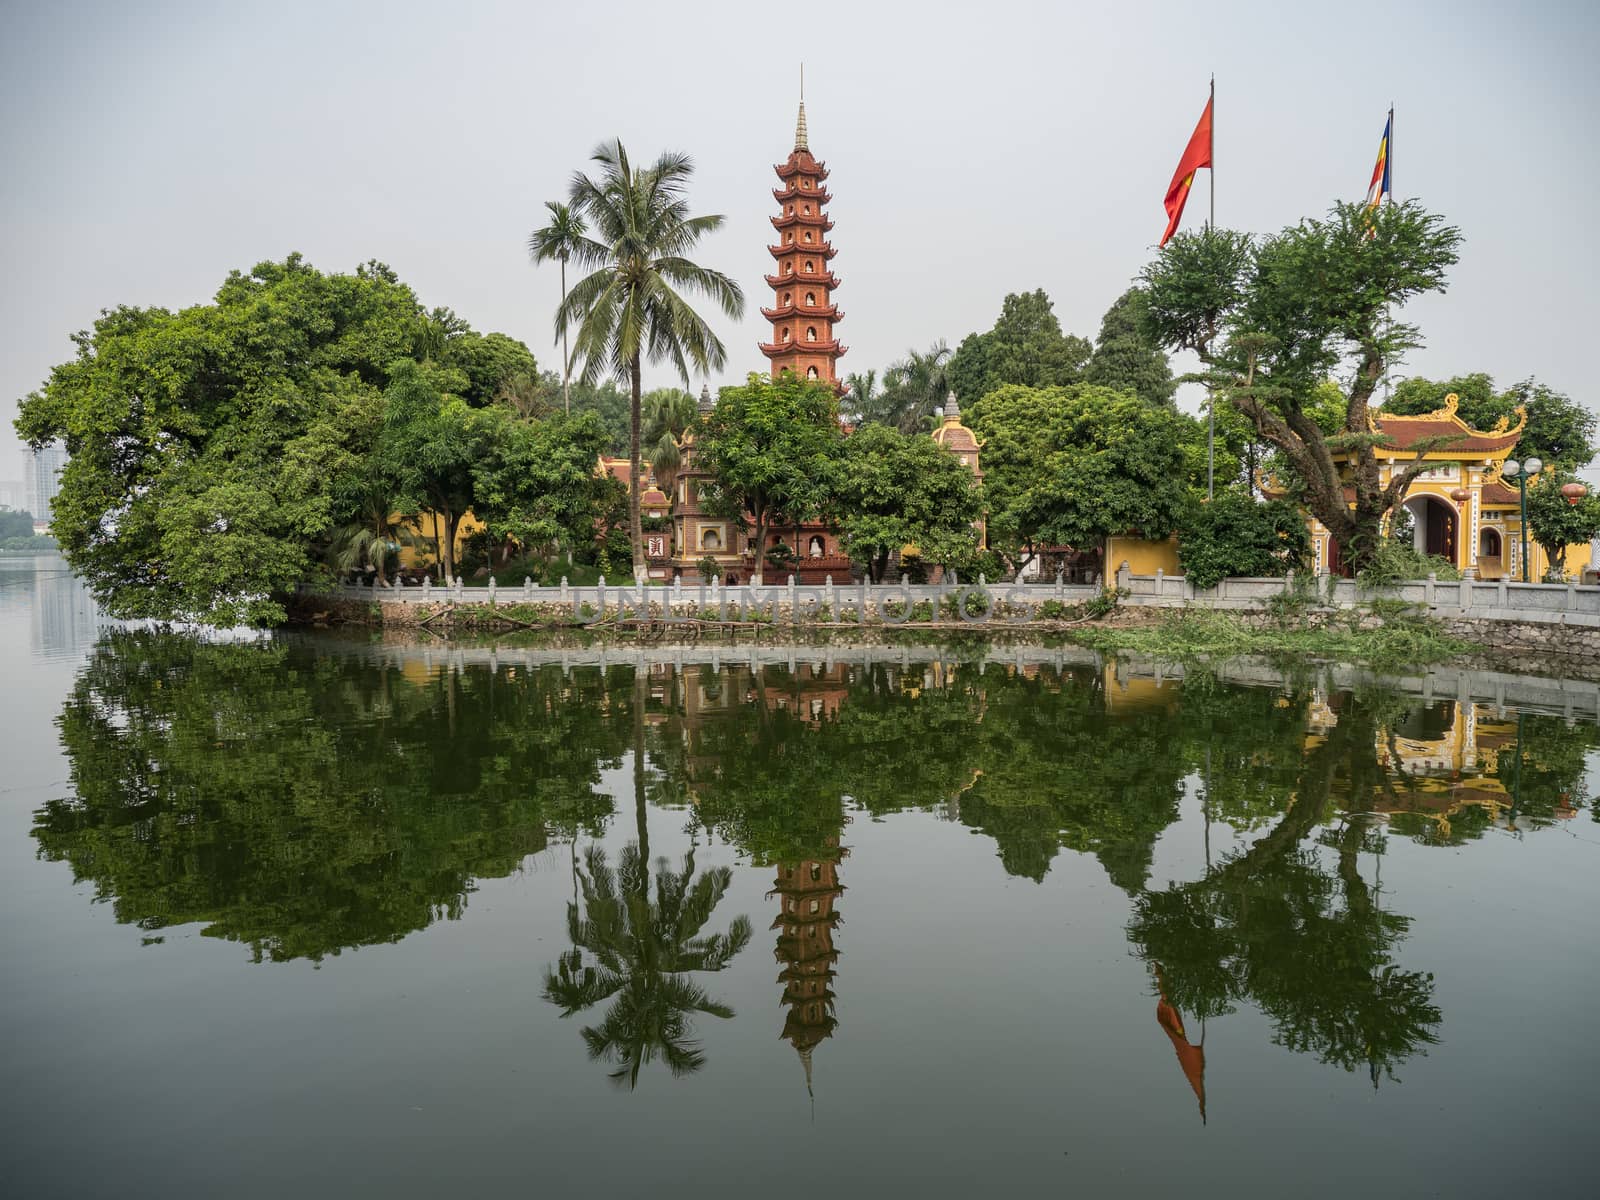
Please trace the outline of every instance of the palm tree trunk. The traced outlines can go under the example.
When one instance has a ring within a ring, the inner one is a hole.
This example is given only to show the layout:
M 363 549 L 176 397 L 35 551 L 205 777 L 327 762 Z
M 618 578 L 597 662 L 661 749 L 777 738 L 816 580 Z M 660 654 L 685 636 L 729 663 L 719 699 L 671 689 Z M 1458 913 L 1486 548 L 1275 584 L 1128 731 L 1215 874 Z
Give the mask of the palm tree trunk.
M 636 814 L 636 827 L 641 859 L 647 873 L 649 861 L 649 849 L 644 770 L 645 757 L 644 748 L 644 712 L 646 704 L 645 669 L 642 664 L 635 667 L 634 710 L 633 780 Z
M 571 361 L 568 346 L 568 335 L 566 329 L 563 325 L 562 334 L 563 364 L 563 389 L 564 409 L 565 415 L 570 416 L 570 369 Z M 565 277 L 566 256 L 561 256 L 560 265 L 563 309 L 565 308 L 567 296 L 567 289 Z
M 641 366 L 639 354 L 634 354 L 630 364 L 631 402 L 630 421 L 630 492 L 629 496 L 630 526 L 634 578 L 636 583 L 643 583 L 646 571 L 640 509 L 641 493 Z

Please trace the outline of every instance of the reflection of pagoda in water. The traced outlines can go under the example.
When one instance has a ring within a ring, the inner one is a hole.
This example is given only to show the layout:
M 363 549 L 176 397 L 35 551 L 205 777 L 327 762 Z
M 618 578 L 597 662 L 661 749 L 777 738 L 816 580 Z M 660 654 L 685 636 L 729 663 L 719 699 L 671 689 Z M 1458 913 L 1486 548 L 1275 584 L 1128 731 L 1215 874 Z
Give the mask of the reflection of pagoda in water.
M 782 1002 L 788 1009 L 781 1037 L 795 1047 L 804 1067 L 807 1089 L 811 1091 L 813 1050 L 836 1029 L 832 983 L 839 952 L 834 944 L 834 931 L 843 919 L 834 905 L 844 889 L 836 877 L 839 862 L 847 852 L 836 836 L 828 838 L 826 857 L 791 863 L 780 863 L 771 896 L 780 896 L 780 910 L 771 927 L 779 931 L 774 957 L 783 965 L 777 981 L 783 985 Z

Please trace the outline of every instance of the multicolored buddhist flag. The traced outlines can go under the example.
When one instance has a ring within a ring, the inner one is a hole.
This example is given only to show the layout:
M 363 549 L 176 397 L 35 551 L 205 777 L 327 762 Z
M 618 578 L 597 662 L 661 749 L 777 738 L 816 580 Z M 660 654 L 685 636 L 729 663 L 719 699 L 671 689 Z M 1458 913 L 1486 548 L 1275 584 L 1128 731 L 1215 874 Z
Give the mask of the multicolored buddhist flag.
M 1159 244 L 1163 247 L 1173 235 L 1181 219 L 1189 192 L 1199 168 L 1213 168 L 1213 122 L 1214 86 L 1213 92 L 1186 147 L 1167 191 L 1164 203 L 1170 220 Z
M 1367 206 L 1369 210 L 1377 208 L 1386 194 L 1393 200 L 1391 179 L 1392 157 L 1393 108 L 1391 107 L 1380 144 L 1376 162 L 1367 194 Z

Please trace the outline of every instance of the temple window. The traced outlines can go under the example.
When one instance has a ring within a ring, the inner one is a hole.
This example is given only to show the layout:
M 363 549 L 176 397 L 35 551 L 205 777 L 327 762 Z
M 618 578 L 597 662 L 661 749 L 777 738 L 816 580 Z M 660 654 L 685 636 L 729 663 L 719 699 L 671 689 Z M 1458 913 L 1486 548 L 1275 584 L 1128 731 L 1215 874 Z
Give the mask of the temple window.
M 807 292 L 805 296 L 805 304 L 809 307 L 814 307 L 816 304 L 815 292 Z
M 790 342 L 790 331 L 788 328 L 784 328 L 781 333 L 781 340 L 784 344 Z
M 810 865 L 810 874 L 812 881 L 820 881 L 822 873 L 820 864 L 814 863 Z
M 715 529 L 708 529 L 702 532 L 701 549 L 711 551 L 719 550 L 723 547 L 719 531 Z
M 782 304 L 786 306 L 790 305 L 792 302 L 792 293 L 785 292 L 782 298 Z
M 809 230 L 804 233 L 804 241 L 809 245 L 813 240 L 813 233 Z
M 803 211 L 804 215 L 811 215 L 811 207 L 808 203 L 803 206 Z M 791 207 L 791 213 L 793 211 Z
M 792 231 L 785 234 L 785 244 L 792 244 L 794 239 Z
M 815 366 L 807 367 L 806 379 L 811 380 L 815 380 L 819 378 L 817 369 Z
M 815 558 L 822 557 L 825 552 L 825 544 L 822 536 L 819 535 L 811 537 L 809 545 L 809 556 Z
M 815 326 L 808 326 L 806 332 L 806 340 L 809 342 L 813 342 L 817 341 L 817 332 Z
M 795 215 L 795 209 L 793 204 L 788 206 L 788 215 L 792 217 Z
M 784 275 L 792 274 L 792 263 L 785 262 L 784 267 Z
M 814 272 L 814 262 L 810 260 L 807 260 L 804 265 L 804 269 L 806 273 L 810 273 Z
M 819 912 L 819 900 L 813 899 L 809 903 L 809 912 L 813 914 Z

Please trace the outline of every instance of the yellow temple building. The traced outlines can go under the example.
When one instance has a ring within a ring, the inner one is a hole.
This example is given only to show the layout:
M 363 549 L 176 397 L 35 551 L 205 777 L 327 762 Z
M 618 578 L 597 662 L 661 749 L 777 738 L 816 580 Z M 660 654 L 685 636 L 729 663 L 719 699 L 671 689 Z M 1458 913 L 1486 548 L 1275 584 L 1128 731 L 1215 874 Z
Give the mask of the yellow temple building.
M 1452 392 L 1439 409 L 1425 414 L 1399 415 L 1376 412 L 1368 419 L 1371 432 L 1382 435 L 1386 443 L 1376 447 L 1382 486 L 1421 457 L 1430 465 L 1412 481 L 1400 506 L 1412 516 L 1414 545 L 1419 552 L 1446 559 L 1468 579 L 1522 579 L 1522 532 L 1518 489 L 1502 476 L 1503 465 L 1513 453 L 1526 425 L 1526 411 L 1519 406 L 1514 427 L 1505 417 L 1490 431 L 1472 429 L 1458 415 L 1458 397 Z M 1323 523 L 1307 513 L 1317 573 L 1348 574 L 1337 540 Z M 1540 582 L 1550 565 L 1546 553 L 1529 537 L 1527 580 Z M 1570 575 L 1578 575 L 1589 560 L 1588 544 L 1570 545 L 1560 566 Z M 1350 456 L 1335 452 L 1332 460 L 1343 466 Z M 1528 482 L 1530 487 L 1541 486 L 1543 477 Z

